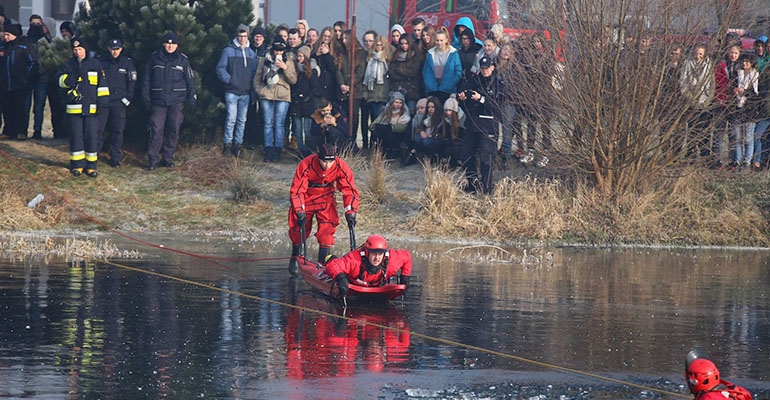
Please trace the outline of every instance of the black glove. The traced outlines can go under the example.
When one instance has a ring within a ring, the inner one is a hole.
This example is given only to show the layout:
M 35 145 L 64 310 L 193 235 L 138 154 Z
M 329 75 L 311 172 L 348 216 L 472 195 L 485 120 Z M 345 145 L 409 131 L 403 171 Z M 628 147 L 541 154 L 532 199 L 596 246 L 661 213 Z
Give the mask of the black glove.
M 350 213 L 345 215 L 348 227 L 352 229 L 353 228 L 355 227 L 356 223 L 356 214 L 354 213 Z
M 402 274 L 399 278 L 399 283 L 404 285 L 408 287 L 409 283 L 409 278 L 411 277 Z
M 335 279 L 337 283 L 340 296 L 344 297 L 348 291 L 349 285 L 348 279 L 345 273 L 339 273 L 336 277 Z
M 306 223 L 306 213 L 304 212 L 297 212 L 296 215 L 297 223 L 298 227 L 304 227 Z

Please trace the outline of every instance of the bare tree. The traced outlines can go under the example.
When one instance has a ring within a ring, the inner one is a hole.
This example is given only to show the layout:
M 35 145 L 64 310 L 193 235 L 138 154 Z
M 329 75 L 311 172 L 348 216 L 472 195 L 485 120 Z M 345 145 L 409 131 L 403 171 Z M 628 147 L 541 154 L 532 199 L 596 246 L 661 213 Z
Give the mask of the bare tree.
M 538 18 L 543 29 L 529 38 L 526 34 L 514 41 L 515 54 L 513 66 L 501 72 L 515 96 L 510 99 L 525 114 L 524 123 L 537 125 L 539 139 L 534 150 L 547 156 L 557 165 L 579 177 L 590 176 L 599 190 L 609 195 L 644 189 L 645 185 L 656 184 L 661 177 L 680 173 L 684 167 L 704 160 L 698 158 L 699 152 L 710 145 L 712 136 L 721 134 L 724 124 L 721 116 L 707 119 L 707 124 L 695 130 L 694 113 L 699 112 L 698 96 L 689 96 L 682 86 L 682 63 L 695 44 L 704 43 L 721 55 L 723 46 L 715 41 L 737 19 L 740 0 L 540 0 L 539 14 L 511 12 L 511 27 L 530 25 L 532 18 Z M 545 38 L 547 53 L 553 62 L 545 62 L 531 44 L 539 38 Z M 704 90 L 713 82 L 713 66 L 716 60 L 713 56 L 708 73 L 712 80 L 700 82 Z M 510 10 L 518 10 L 523 2 L 511 2 Z M 716 27 L 718 21 L 717 35 L 705 35 Z M 674 57 L 678 50 L 681 59 Z

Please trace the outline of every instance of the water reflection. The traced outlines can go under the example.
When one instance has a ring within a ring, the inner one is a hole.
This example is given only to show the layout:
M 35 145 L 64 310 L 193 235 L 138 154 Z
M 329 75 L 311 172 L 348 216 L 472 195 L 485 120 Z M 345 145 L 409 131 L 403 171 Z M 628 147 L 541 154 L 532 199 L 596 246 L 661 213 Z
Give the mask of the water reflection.
M 759 251 L 682 251 L 553 249 L 554 264 L 482 263 L 447 255 L 424 244 L 416 246 L 415 277 L 404 302 L 391 302 L 384 307 L 354 306 L 346 311 L 347 320 L 311 312 L 317 310 L 340 315 L 340 306 L 309 290 L 303 282 L 288 279 L 283 260 L 229 265 L 228 269 L 166 253 L 150 256 L 154 261 L 125 261 L 133 266 L 219 287 L 220 291 L 106 265 L 89 265 L 47 259 L 0 260 L 0 397 L 55 398 L 265 398 L 279 393 L 281 398 L 323 398 L 341 390 L 340 398 L 349 398 L 362 391 L 360 374 L 401 375 L 406 382 L 415 371 L 471 369 L 538 371 L 541 367 L 459 346 L 424 339 L 425 335 L 588 372 L 681 378 L 683 356 L 691 347 L 704 347 L 717 360 L 724 375 L 752 389 L 770 378 L 770 359 L 766 344 L 770 342 L 768 253 Z M 279 303 L 296 304 L 304 309 L 290 308 Z M 258 301 L 253 295 L 275 302 Z

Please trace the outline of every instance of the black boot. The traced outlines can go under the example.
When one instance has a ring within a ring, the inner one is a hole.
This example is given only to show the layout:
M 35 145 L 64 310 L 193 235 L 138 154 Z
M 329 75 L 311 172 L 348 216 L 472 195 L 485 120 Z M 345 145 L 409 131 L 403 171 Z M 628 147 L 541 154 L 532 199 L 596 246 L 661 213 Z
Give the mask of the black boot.
M 263 162 L 271 162 L 272 160 L 273 147 L 265 147 L 264 150 L 264 155 Z
M 222 155 L 229 155 L 232 151 L 232 145 L 229 143 L 225 143 L 223 147 Z
M 330 248 L 328 248 L 320 247 L 318 253 L 318 262 L 322 264 L 326 264 L 325 263 L 330 254 Z
M 232 146 L 232 156 L 236 158 L 240 158 L 241 154 L 241 145 L 236 144 Z
M 279 162 L 281 157 L 282 149 L 282 147 L 276 146 L 277 147 L 273 147 L 273 154 L 272 161 L 275 162 Z
M 288 269 L 291 275 L 299 275 L 298 257 L 300 256 L 300 245 L 292 245 L 292 255 L 289 264 Z

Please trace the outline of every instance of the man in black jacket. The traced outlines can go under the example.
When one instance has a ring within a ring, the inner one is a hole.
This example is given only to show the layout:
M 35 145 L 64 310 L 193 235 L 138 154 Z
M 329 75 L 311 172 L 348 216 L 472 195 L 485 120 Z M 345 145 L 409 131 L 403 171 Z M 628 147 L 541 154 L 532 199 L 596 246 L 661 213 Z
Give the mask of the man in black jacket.
M 143 84 L 143 98 L 145 105 L 150 111 L 150 134 L 148 152 L 149 170 L 155 170 L 158 165 L 170 168 L 175 166 L 173 160 L 178 141 L 179 129 L 184 119 L 183 110 L 186 101 L 191 109 L 195 108 L 197 98 L 193 72 L 186 55 L 178 51 L 179 40 L 177 35 L 173 32 L 168 32 L 162 38 L 162 49 L 154 52 L 148 62 Z
M 108 164 L 114 168 L 120 168 L 122 156 L 123 135 L 126 123 L 126 110 L 133 100 L 137 71 L 131 59 L 123 54 L 123 42 L 119 39 L 115 38 L 110 40 L 108 48 L 110 55 L 101 59 L 110 92 L 110 99 L 109 106 L 99 114 L 99 143 L 98 150 L 102 148 L 104 130 L 109 125 L 110 136 L 109 145 L 109 157 Z
M 490 193 L 492 189 L 492 174 L 494 162 L 497 154 L 497 147 L 499 132 L 499 124 L 502 118 L 502 109 L 504 90 L 502 81 L 495 70 L 496 64 L 492 58 L 485 56 L 480 59 L 480 73 L 468 80 L 463 90 L 457 96 L 461 100 L 468 117 L 465 124 L 466 132 L 462 139 L 462 153 L 461 158 L 464 163 L 466 178 L 468 182 L 465 190 L 474 193 L 479 190 L 483 193 Z M 477 173 L 476 158 L 478 152 L 481 179 Z
M 5 44 L 3 61 L 0 65 L 0 91 L 3 98 L 3 117 L 5 124 L 3 135 L 13 139 L 25 140 L 27 136 L 29 117 L 27 105 L 27 101 L 31 93 L 34 81 L 38 74 L 38 65 L 36 53 L 33 48 L 23 36 L 21 24 L 10 24 L 4 32 Z

